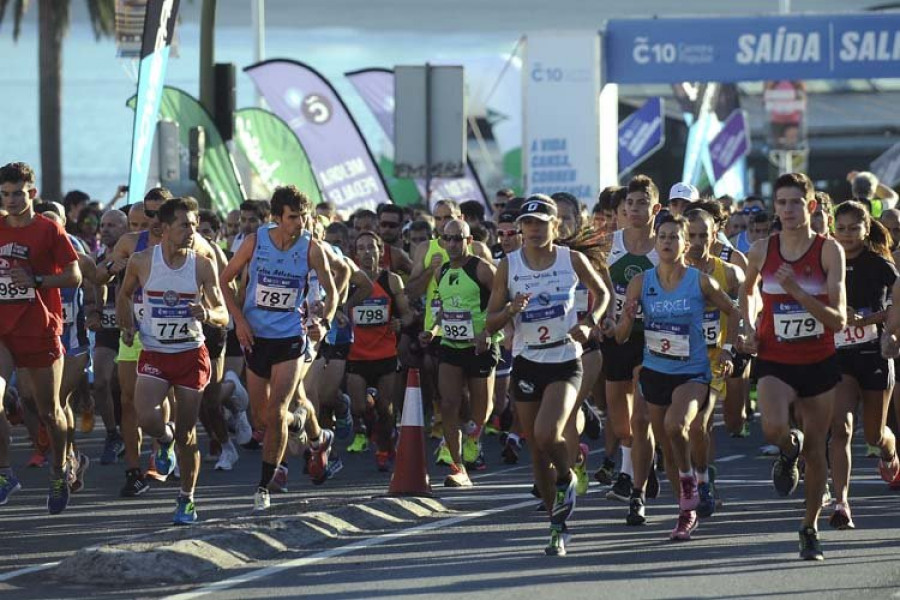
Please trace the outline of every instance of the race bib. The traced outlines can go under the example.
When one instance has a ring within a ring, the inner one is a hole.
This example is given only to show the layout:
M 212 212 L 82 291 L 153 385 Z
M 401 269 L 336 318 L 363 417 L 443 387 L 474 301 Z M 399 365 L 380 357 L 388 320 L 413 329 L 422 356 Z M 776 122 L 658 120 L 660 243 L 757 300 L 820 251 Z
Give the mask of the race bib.
M 850 325 L 840 332 L 834 334 L 835 347 L 842 348 L 865 344 L 872 342 L 878 339 L 878 332 L 876 324 L 865 325 L 867 326 L 855 325 Z
M 444 339 L 454 341 L 463 341 L 470 342 L 474 340 L 474 328 L 471 311 L 462 311 L 450 312 L 444 311 L 441 325 Z
M 103 310 L 100 316 L 101 327 L 104 329 L 117 329 L 117 322 L 115 306 L 104 306 Z
M 713 311 L 705 311 L 702 324 L 704 337 L 707 346 L 712 347 L 716 346 L 718 344 L 720 333 L 720 313 L 717 309 Z
M 626 299 L 626 295 L 627 285 L 619 284 L 614 284 L 615 302 L 615 312 L 617 321 L 620 318 L 624 310 Z M 643 308 L 641 303 L 638 303 L 635 319 L 643 319 Z
M 29 301 L 34 301 L 35 297 L 35 289 L 31 287 L 14 285 L 10 276 L 0 276 L 0 303 L 9 303 Z
M 74 323 L 74 319 L 75 311 L 74 302 L 62 302 L 62 314 L 63 324 L 67 326 Z
M 523 311 L 520 316 L 520 322 L 515 335 L 521 335 L 526 346 L 540 346 L 558 343 L 566 339 L 568 332 L 564 321 L 565 313 L 563 306 L 559 304 L 548 307 Z
M 824 325 L 798 303 L 791 303 L 779 302 L 774 305 L 773 310 L 774 326 L 776 338 L 780 341 L 791 342 L 814 338 L 824 335 Z
M 679 360 L 687 360 L 690 356 L 689 326 L 684 324 L 660 324 L 656 323 L 645 327 L 645 340 L 648 349 L 653 355 L 668 359 Z
M 588 312 L 589 308 L 589 296 L 588 289 L 579 285 L 575 289 L 575 309 L 578 314 L 581 315 Z
M 198 341 L 202 334 L 200 322 L 191 316 L 188 307 L 162 308 L 154 307 L 151 311 L 151 327 L 153 335 L 159 342 L 165 344 Z
M 255 301 L 257 308 L 264 310 L 282 312 L 292 312 L 296 307 L 301 285 L 300 279 L 292 277 L 281 277 L 262 274 L 257 274 Z
M 353 321 L 355 325 L 363 327 L 379 326 L 388 323 L 389 317 L 388 302 L 388 298 L 375 298 L 366 300 L 363 304 L 358 305 L 353 308 L 352 315 Z
M 431 302 L 429 309 L 431 313 L 432 321 L 436 322 L 439 314 L 442 308 L 441 300 L 436 296 Z

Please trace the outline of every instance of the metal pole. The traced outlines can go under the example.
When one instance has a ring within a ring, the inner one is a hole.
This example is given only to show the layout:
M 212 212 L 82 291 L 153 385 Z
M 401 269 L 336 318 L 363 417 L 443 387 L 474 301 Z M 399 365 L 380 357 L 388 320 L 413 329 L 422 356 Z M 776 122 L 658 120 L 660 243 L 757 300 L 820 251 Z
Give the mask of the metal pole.
M 265 59 L 265 0 L 251 0 L 251 10 L 252 26 L 254 38 L 254 62 L 258 63 Z M 258 106 L 263 106 L 262 96 L 257 88 L 256 95 L 256 102 Z
M 199 76 L 200 84 L 200 102 L 210 113 L 214 113 L 215 89 L 214 67 L 215 61 L 214 53 L 215 45 L 215 20 L 217 0 L 203 0 L 201 7 L 200 46 Z
M 425 102 L 426 108 L 425 139 L 426 173 L 425 186 L 426 196 L 425 203 L 429 210 L 431 206 L 430 202 L 432 182 L 431 167 L 432 169 L 432 156 L 431 139 L 432 135 L 431 126 L 432 95 L 431 84 L 431 71 L 432 67 L 429 62 L 425 64 Z

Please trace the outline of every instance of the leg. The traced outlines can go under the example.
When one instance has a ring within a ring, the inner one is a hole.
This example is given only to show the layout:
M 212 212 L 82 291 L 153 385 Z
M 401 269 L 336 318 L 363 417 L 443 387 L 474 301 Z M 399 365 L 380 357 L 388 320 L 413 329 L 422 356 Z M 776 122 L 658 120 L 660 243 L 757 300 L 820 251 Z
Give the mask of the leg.
M 100 415 L 108 434 L 117 431 L 112 390 L 112 381 L 114 372 L 116 352 L 109 348 L 97 346 L 94 351 L 94 389 L 96 408 Z
M 543 472 L 541 477 L 538 481 L 545 503 L 550 502 L 548 508 L 552 507 L 556 480 L 568 475 L 571 467 L 569 453 L 564 435 L 564 428 L 576 402 L 578 390 L 568 382 L 557 381 L 549 384 L 544 391 L 539 407 L 534 419 L 532 443 L 546 459 L 542 466 Z
M 150 436 L 157 439 L 166 438 L 168 434 L 166 426 L 168 419 L 163 407 L 171 385 L 166 381 L 146 376 L 138 375 L 135 390 L 135 401 L 134 405 L 137 419 L 137 426 Z
M 195 489 L 200 467 L 200 455 L 197 440 L 196 425 L 204 395 L 202 391 L 176 386 L 175 391 L 176 401 L 175 424 L 175 436 L 180 472 L 181 495 L 192 498 Z
M 7 347 L 0 340 L 0 474 L 4 473 L 3 469 L 8 469 L 10 465 L 9 460 L 9 449 L 11 428 L 6 416 L 2 400 L 5 396 L 9 380 L 11 379 L 14 369 L 13 357 Z
M 781 451 L 790 456 L 796 451 L 790 431 L 789 406 L 797 398 L 796 390 L 778 378 L 770 376 L 765 376 L 760 379 L 757 386 L 763 433 L 766 441 L 779 447 Z
M 49 367 L 27 369 L 32 381 L 35 402 L 37 406 L 39 416 L 47 428 L 53 454 L 51 465 L 51 477 L 55 479 L 62 477 L 66 455 L 67 435 L 67 423 L 60 396 L 60 387 L 62 382 L 63 368 L 63 359 L 58 359 Z
M 118 372 L 121 394 L 121 431 L 125 446 L 125 460 L 127 469 L 138 469 L 141 444 L 141 432 L 138 424 L 135 403 L 135 394 L 137 375 L 136 367 L 137 363 L 133 361 L 119 361 L 118 366 Z
M 676 387 L 672 396 L 672 403 L 667 412 L 664 423 L 666 432 L 672 452 L 672 457 L 680 474 L 690 473 L 692 469 L 689 431 L 698 414 L 700 406 L 708 400 L 709 385 L 696 382 L 688 382 Z
M 847 503 L 848 499 L 849 483 L 851 467 L 851 445 L 854 426 L 854 416 L 859 400 L 859 388 L 856 379 L 845 373 L 835 390 L 836 397 L 831 424 L 830 458 L 831 462 L 831 473 L 837 503 Z
M 288 415 L 288 408 L 297 391 L 302 371 L 301 360 L 290 360 L 278 363 L 272 366 L 269 400 L 264 412 L 266 429 L 263 447 L 263 463 L 275 466 L 279 463 L 284 453 L 287 441 Z
M 440 392 L 440 412 L 443 417 L 443 425 L 444 439 L 455 464 L 463 465 L 461 446 L 462 440 L 459 415 L 462 402 L 463 391 L 466 381 L 462 368 L 443 361 L 439 366 L 438 385 Z
M 828 430 L 832 420 L 832 408 L 835 397 L 835 388 L 813 397 L 802 398 L 797 404 L 804 426 L 804 443 L 803 454 L 805 458 L 805 475 L 806 509 L 803 525 L 816 529 L 817 520 L 821 511 L 822 499 L 827 479 L 826 443 Z
M 376 443 L 378 451 L 392 453 L 394 449 L 393 447 L 395 426 L 394 399 L 396 393 L 398 374 L 395 370 L 380 376 L 377 382 L 378 394 L 376 401 L 376 409 L 377 421 L 376 430 Z

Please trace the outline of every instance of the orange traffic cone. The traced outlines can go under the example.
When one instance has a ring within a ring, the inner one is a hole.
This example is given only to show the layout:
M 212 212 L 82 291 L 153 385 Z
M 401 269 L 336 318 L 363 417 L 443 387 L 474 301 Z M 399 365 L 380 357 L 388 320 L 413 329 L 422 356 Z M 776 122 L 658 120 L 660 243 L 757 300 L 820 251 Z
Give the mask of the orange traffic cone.
M 389 488 L 388 496 L 431 496 L 431 489 L 426 464 L 424 428 L 424 416 L 418 370 L 411 367 L 408 371 L 408 378 L 402 415 L 400 434 L 397 446 L 396 461 Z

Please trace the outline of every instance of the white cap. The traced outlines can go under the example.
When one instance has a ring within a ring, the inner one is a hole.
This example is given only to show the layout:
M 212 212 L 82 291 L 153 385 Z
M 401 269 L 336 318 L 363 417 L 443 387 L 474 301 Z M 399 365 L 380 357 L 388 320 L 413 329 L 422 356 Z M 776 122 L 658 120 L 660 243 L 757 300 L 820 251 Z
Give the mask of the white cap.
M 680 182 L 673 185 L 670 189 L 669 195 L 668 197 L 670 201 L 674 199 L 680 199 L 687 200 L 691 202 L 700 200 L 699 192 L 697 188 L 687 183 Z

